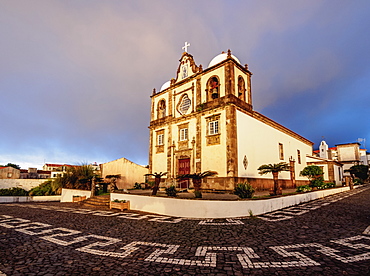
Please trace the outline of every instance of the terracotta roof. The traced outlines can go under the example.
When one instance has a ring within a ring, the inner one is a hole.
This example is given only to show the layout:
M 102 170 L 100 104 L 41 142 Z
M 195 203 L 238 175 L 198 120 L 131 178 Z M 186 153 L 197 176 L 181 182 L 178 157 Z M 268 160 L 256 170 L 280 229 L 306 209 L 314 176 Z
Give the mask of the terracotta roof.
M 51 174 L 51 171 L 37 170 L 37 173 L 42 174 Z
M 45 164 L 46 166 L 57 167 L 65 166 L 70 167 L 74 165 L 62 164 Z

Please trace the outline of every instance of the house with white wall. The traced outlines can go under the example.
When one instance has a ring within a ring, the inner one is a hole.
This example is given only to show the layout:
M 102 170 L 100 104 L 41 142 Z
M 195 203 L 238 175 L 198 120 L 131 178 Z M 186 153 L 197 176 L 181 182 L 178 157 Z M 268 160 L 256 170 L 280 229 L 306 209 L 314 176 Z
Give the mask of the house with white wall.
M 145 183 L 145 176 L 148 172 L 148 168 L 137 164 L 125 158 L 121 158 L 116 160 L 101 164 L 101 176 L 104 180 L 107 175 L 120 175 L 120 177 L 116 183 L 118 189 L 128 189 L 133 188 L 135 183 Z

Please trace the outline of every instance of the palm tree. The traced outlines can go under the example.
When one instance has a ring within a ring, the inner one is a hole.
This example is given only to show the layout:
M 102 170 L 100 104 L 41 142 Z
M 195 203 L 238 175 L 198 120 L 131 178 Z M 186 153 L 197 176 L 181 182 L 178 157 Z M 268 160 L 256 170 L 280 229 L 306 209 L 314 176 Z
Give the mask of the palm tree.
M 154 172 L 156 173 L 145 174 L 145 176 L 154 176 L 155 178 L 155 183 L 153 188 L 152 195 L 156 195 L 159 188 L 160 181 L 162 176 L 166 175 L 168 173 L 166 172 L 165 172 L 161 173 L 163 172 L 158 173 Z
M 180 179 L 184 179 L 191 178 L 193 183 L 195 192 L 194 193 L 196 198 L 201 198 L 202 196 L 201 192 L 200 192 L 202 181 L 202 179 L 207 177 L 217 175 L 217 172 L 213 171 L 205 171 L 201 173 L 197 173 L 180 175 L 176 178 Z
M 63 188 L 79 189 L 86 190 L 90 190 L 91 188 L 92 179 L 96 176 L 95 172 L 92 166 L 87 164 L 83 164 L 79 166 L 76 166 L 68 167 L 66 171 L 63 175 L 57 177 L 55 181 L 57 186 L 61 186 Z
M 273 195 L 277 195 L 277 194 L 280 189 L 278 181 L 278 176 L 279 172 L 285 171 L 289 171 L 290 169 L 289 165 L 288 164 L 284 162 L 279 162 L 281 163 L 273 164 L 266 164 L 262 165 L 257 169 L 260 171 L 259 174 L 262 175 L 269 173 L 272 173 L 273 175 L 274 186 L 273 191 Z

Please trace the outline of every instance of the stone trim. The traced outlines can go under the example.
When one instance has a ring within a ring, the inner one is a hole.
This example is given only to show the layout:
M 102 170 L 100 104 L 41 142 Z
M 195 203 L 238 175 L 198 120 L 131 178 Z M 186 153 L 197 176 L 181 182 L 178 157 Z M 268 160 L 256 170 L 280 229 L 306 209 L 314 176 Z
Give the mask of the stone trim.
M 220 136 L 222 135 L 218 134 L 213 134 L 215 135 L 210 135 L 206 136 L 206 144 L 207 146 L 218 145 L 220 144 Z
M 207 146 L 220 144 L 221 126 L 221 115 L 219 112 L 218 114 L 214 114 L 205 118 L 206 120 L 206 142 Z M 209 134 L 209 123 L 214 121 L 218 121 L 218 132 L 214 134 Z
M 196 74 L 202 71 L 200 65 L 199 68 L 196 64 L 192 55 L 186 52 L 185 51 L 182 55 L 182 56 L 179 61 L 180 62 L 176 73 L 176 79 L 173 80 L 173 83 L 179 83 L 183 81 L 188 79 L 188 78 L 192 77 Z M 192 74 L 188 74 L 188 77 L 184 78 L 185 79 L 177 80 L 179 79 L 180 71 L 181 66 L 189 61 L 190 68 L 188 68 L 192 70 Z M 189 76 L 190 75 L 192 76 Z
M 237 133 L 236 110 L 235 106 L 231 105 L 227 106 L 226 107 L 226 143 L 227 165 L 227 176 L 231 177 L 235 177 L 238 176 L 238 152 Z
M 164 133 L 164 129 L 162 129 L 157 131 L 156 132 L 156 153 L 163 153 L 164 151 L 164 141 L 165 137 Z M 159 135 L 163 135 L 163 144 L 159 145 L 158 143 L 158 139 Z
M 233 62 L 228 61 L 225 66 L 225 95 L 232 94 L 230 95 L 235 95 L 235 74 L 234 67 L 232 63 Z

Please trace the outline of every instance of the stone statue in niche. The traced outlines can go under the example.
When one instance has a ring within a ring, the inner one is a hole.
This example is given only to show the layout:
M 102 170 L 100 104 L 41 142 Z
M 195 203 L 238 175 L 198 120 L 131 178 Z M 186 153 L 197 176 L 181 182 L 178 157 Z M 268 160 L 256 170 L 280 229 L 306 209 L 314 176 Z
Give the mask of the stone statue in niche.
M 158 119 L 163 118 L 166 116 L 166 104 L 165 100 L 161 100 L 158 104 Z

